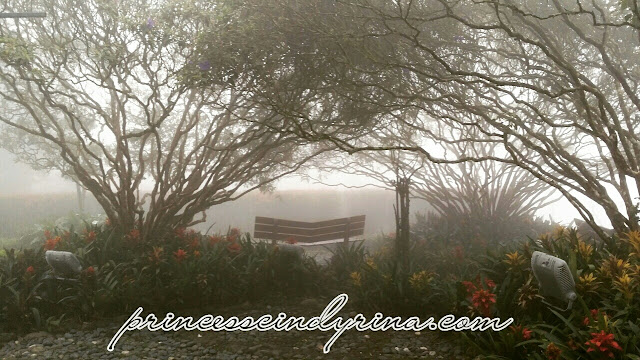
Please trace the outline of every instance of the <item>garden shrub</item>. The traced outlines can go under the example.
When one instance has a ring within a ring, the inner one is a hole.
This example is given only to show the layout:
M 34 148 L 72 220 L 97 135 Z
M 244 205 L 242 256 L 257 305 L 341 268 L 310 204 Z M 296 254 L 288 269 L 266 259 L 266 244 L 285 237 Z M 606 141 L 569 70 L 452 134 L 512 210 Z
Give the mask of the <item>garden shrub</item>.
M 632 232 L 602 241 L 584 238 L 574 229 L 558 227 L 554 231 L 526 241 L 478 249 L 441 245 L 436 241 L 417 240 L 413 244 L 410 275 L 405 278 L 394 277 L 393 257 L 383 251 L 365 256 L 362 266 L 351 274 L 348 292 L 358 304 L 364 308 L 408 315 L 435 316 L 452 313 L 457 316 L 514 318 L 514 324 L 506 330 L 499 332 L 461 332 L 461 336 L 478 354 L 492 358 L 575 359 L 640 358 L 639 336 L 640 292 L 640 232 Z M 567 261 L 575 280 L 578 299 L 570 310 L 561 311 L 567 305 L 542 297 L 530 267 L 531 254 L 537 250 L 559 257 Z
M 0 259 L 0 331 L 24 331 L 58 324 L 61 319 L 91 320 L 100 317 L 127 314 L 139 306 L 155 311 L 173 311 L 180 308 L 242 303 L 272 296 L 301 296 L 318 293 L 322 280 L 320 268 L 313 259 L 285 251 L 264 242 L 252 242 L 249 234 L 243 234 L 237 229 L 230 229 L 227 234 L 207 236 L 191 230 L 178 229 L 173 233 L 152 242 L 143 242 L 137 229 L 121 235 L 107 223 L 86 223 L 83 231 L 65 230 L 58 228 L 44 231 L 40 247 L 18 251 L 8 248 Z M 48 281 L 50 271 L 44 255 L 45 250 L 72 251 L 84 266 L 77 281 Z

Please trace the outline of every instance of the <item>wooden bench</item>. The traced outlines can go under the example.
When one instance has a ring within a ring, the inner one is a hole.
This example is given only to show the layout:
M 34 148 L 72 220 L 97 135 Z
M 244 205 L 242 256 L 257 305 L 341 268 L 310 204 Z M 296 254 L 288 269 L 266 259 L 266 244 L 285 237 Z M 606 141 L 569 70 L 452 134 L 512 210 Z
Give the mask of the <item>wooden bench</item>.
M 254 238 L 272 240 L 272 242 L 283 241 L 292 239 L 301 244 L 310 244 L 324 241 L 340 239 L 347 243 L 351 237 L 364 235 L 365 215 L 344 218 L 315 222 L 305 222 L 257 216 L 255 219 Z

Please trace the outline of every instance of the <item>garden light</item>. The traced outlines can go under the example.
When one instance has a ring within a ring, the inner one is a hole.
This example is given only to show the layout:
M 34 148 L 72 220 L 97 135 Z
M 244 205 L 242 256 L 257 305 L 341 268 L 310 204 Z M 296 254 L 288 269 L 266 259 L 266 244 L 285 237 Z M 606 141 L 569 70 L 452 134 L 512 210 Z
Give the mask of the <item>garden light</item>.
M 77 258 L 73 253 L 64 251 L 54 251 L 50 250 L 45 252 L 45 257 L 47 262 L 53 269 L 54 273 L 62 275 L 74 275 L 79 274 L 82 270 L 82 266 Z
M 541 292 L 544 296 L 548 296 L 556 298 L 560 300 L 568 302 L 568 306 L 566 310 L 569 310 L 577 297 L 575 290 L 575 283 L 567 264 L 564 260 L 535 250 L 532 256 L 531 262 L 531 266 L 533 273 L 539 284 Z

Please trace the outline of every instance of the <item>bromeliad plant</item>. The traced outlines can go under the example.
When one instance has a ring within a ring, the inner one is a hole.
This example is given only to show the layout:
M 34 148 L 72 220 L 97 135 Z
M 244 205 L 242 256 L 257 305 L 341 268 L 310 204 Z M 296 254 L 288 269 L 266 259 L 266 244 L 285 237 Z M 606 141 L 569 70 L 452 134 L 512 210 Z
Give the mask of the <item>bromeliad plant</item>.
M 82 231 L 56 228 L 42 232 L 40 247 L 20 251 L 6 249 L 0 261 L 0 331 L 25 331 L 58 322 L 61 318 L 88 320 L 98 317 L 125 314 L 140 306 L 150 310 L 173 310 L 183 307 L 197 307 L 249 301 L 271 296 L 314 294 L 320 288 L 321 272 L 314 260 L 294 253 L 282 251 L 269 244 L 252 242 L 250 236 L 232 228 L 225 234 L 207 236 L 194 231 L 180 228 L 160 239 L 145 242 L 136 229 L 124 234 L 120 233 L 107 222 L 101 224 L 87 223 Z M 44 256 L 46 250 L 72 251 L 83 264 L 83 270 L 77 279 L 70 281 L 55 281 L 48 279 L 49 269 Z
M 605 359 L 619 358 L 636 359 L 640 356 L 638 319 L 640 315 L 640 306 L 637 301 L 640 291 L 638 284 L 640 280 L 640 233 L 635 231 L 601 241 L 584 238 L 574 229 L 559 227 L 551 233 L 529 241 L 517 247 L 495 253 L 484 260 L 481 272 L 492 277 L 496 283 L 496 306 L 492 316 L 513 317 L 518 325 L 529 330 L 529 335 L 514 338 L 509 332 L 493 333 L 469 333 L 465 335 L 480 353 L 490 356 L 499 356 L 515 359 L 525 358 L 548 359 Z M 575 280 L 579 299 L 572 310 L 563 312 L 544 304 L 537 288 L 537 283 L 532 277 L 528 260 L 535 249 L 566 259 Z

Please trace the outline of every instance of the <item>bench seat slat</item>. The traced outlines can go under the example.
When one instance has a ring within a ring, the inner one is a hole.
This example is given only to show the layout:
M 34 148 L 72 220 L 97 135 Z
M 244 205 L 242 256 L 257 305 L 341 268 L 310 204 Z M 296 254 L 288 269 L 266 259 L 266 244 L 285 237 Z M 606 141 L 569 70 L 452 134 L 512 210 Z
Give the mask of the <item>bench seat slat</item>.
M 365 220 L 365 215 L 315 222 L 306 222 L 257 216 L 255 219 L 254 238 L 259 238 L 273 240 L 285 240 L 292 237 L 297 241 L 303 243 L 308 243 L 338 239 L 344 239 L 346 234 L 347 224 L 349 229 L 348 237 L 360 236 L 364 234 Z

